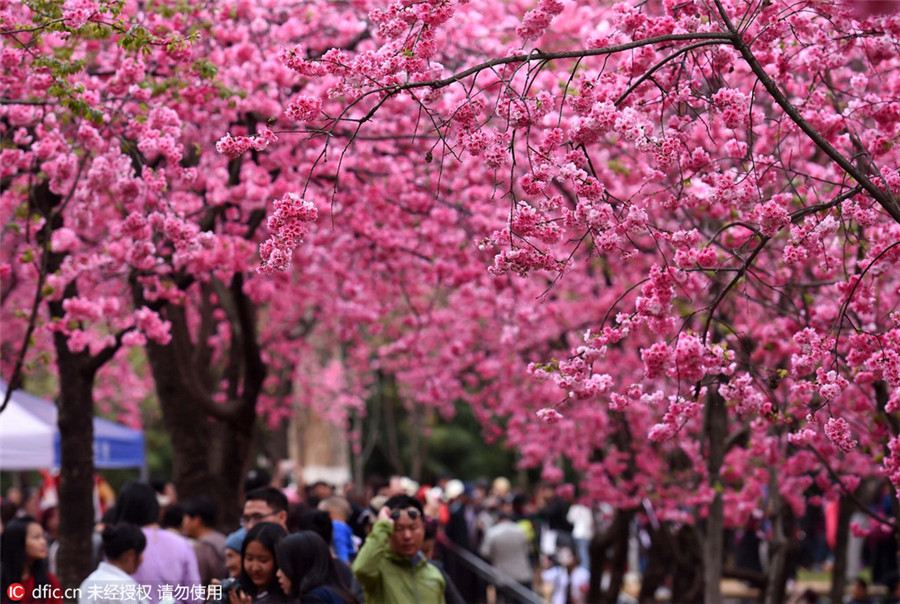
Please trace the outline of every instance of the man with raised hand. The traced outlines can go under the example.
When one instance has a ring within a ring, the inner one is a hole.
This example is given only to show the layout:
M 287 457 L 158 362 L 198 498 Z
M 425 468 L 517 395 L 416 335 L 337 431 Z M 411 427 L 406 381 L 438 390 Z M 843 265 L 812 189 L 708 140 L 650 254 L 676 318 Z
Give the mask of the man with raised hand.
M 404 495 L 395 495 L 386 501 L 371 532 L 359 552 L 352 566 L 353 571 L 365 590 L 366 602 L 388 604 L 444 604 L 446 583 L 440 570 L 429 562 L 421 551 L 425 533 L 425 520 L 421 503 L 414 498 Z

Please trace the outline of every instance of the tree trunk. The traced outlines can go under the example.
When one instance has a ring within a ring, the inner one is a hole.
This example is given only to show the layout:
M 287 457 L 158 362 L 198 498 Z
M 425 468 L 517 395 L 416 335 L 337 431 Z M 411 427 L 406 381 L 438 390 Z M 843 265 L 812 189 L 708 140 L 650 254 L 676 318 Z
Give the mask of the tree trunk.
M 675 565 L 672 584 L 672 602 L 695 602 L 700 600 L 703 594 L 703 575 L 701 571 L 703 567 L 703 555 L 700 537 L 696 527 L 689 525 L 684 525 L 675 533 Z
M 727 411 L 725 401 L 716 388 L 709 387 L 705 412 L 705 427 L 708 449 L 708 485 L 715 490 L 716 495 L 710 504 L 706 521 L 704 552 L 704 603 L 709 604 L 718 604 L 721 600 L 721 584 L 723 564 L 724 516 L 724 509 L 720 471 L 724 458 L 727 433 Z
M 57 352 L 60 380 L 60 392 L 58 402 L 58 423 L 60 435 L 59 534 L 59 549 L 57 555 L 58 577 L 63 588 L 76 588 L 93 570 L 92 536 L 95 519 L 93 499 L 94 471 L 93 446 L 93 403 L 92 392 L 95 372 L 86 367 L 89 357 L 83 353 L 71 353 L 68 349 L 65 336 L 57 332 L 54 337 Z
M 255 430 L 255 404 L 242 404 L 234 422 L 213 421 L 206 411 L 181 385 L 180 366 L 191 361 L 180 356 L 176 340 L 186 335 L 173 328 L 173 341 L 164 346 L 148 341 L 146 348 L 155 383 L 164 425 L 173 447 L 173 478 L 181 498 L 186 499 L 206 494 L 211 497 L 217 504 L 219 524 L 222 528 L 232 530 L 237 526 L 243 487 L 243 478 L 248 468 Z
M 606 601 L 615 604 L 622 589 L 624 581 L 624 577 L 627 567 L 627 562 L 629 539 L 629 528 L 636 513 L 635 510 L 621 511 L 616 515 L 621 519 L 613 525 L 617 527 L 613 543 L 613 554 L 610 569 L 610 580 L 608 589 L 606 593 Z
M 148 340 L 146 348 L 162 413 L 163 424 L 172 444 L 173 452 L 173 478 L 180 497 L 186 499 L 203 494 L 219 493 L 221 485 L 217 477 L 211 476 L 208 451 L 211 443 L 210 425 L 206 414 L 181 384 L 181 367 L 191 360 L 182 358 L 178 353 L 178 340 L 187 336 L 173 327 L 172 331 L 173 339 L 169 345 L 161 345 Z
M 233 531 L 240 513 L 243 479 L 249 463 L 256 426 L 256 404 L 266 372 L 259 350 L 252 306 L 242 291 L 242 278 L 238 274 L 227 289 L 223 286 L 216 292 L 232 324 L 232 339 L 223 371 L 228 410 L 216 411 L 215 417 L 210 406 L 213 394 L 224 380 L 197 359 L 208 359 L 209 355 L 204 342 L 192 343 L 183 307 L 167 303 L 163 308 L 171 323 L 171 341 L 164 346 L 149 340 L 146 347 L 166 430 L 173 446 L 173 479 L 180 495 L 187 499 L 203 494 L 209 495 L 217 504 L 220 527 Z M 143 303 L 140 290 L 135 290 L 136 303 Z M 196 400 L 200 396 L 206 397 L 205 401 Z
M 668 563 L 673 557 L 671 537 L 666 526 L 662 525 L 656 531 L 652 527 L 648 528 L 651 543 L 646 567 L 642 575 L 641 588 L 638 599 L 643 604 L 656 602 L 655 595 L 658 588 L 663 585 L 667 572 Z
M 777 604 L 785 601 L 785 595 L 788 576 L 788 563 L 796 552 L 791 520 L 792 512 L 778 492 L 778 482 L 775 468 L 770 468 L 770 504 L 773 510 L 773 521 L 772 538 L 770 542 L 770 552 L 764 601 L 768 604 Z
M 248 419 L 239 427 L 223 422 L 217 422 L 213 425 L 212 432 L 217 446 L 210 451 L 210 467 L 213 475 L 218 477 L 219 491 L 211 496 L 217 504 L 219 528 L 224 532 L 232 531 L 239 526 L 242 507 L 244 478 L 249 470 L 255 438 L 255 414 L 252 409 Z
M 381 375 L 379 396 L 382 396 L 385 427 L 385 434 L 387 441 L 387 457 L 396 474 L 401 476 L 406 475 L 400 449 L 396 418 L 396 407 L 400 402 L 397 390 L 396 381 L 392 376 L 385 376 Z
M 616 602 L 623 583 L 627 560 L 629 533 L 630 524 L 635 515 L 635 510 L 616 510 L 612 523 L 604 532 L 597 531 L 589 544 L 590 558 L 590 584 L 587 601 L 592 603 L 603 604 Z M 601 586 L 603 575 L 607 565 L 609 561 L 610 582 L 608 589 L 604 591 Z M 614 548 L 611 557 L 607 560 L 607 552 L 608 548 Z
M 94 482 L 94 441 L 93 424 L 94 410 L 93 389 L 96 373 L 105 361 L 111 358 L 118 345 L 106 349 L 95 358 L 85 351 L 75 353 L 69 350 L 67 336 L 57 330 L 53 336 L 59 376 L 59 396 L 57 402 L 60 446 L 59 521 L 59 548 L 57 554 L 58 578 L 63 588 L 76 588 L 94 569 L 92 538 L 95 521 L 93 494 Z M 50 272 L 59 270 L 65 255 L 46 250 L 44 254 L 50 254 L 47 265 Z M 65 314 L 62 300 L 48 302 L 49 314 L 55 319 L 62 319 Z M 65 289 L 63 299 L 78 296 L 76 282 L 70 282 Z M 60 201 L 45 191 L 44 202 Z M 61 228 L 61 221 L 54 224 Z
M 832 582 L 830 592 L 831 602 L 842 602 L 846 588 L 846 578 L 848 562 L 848 550 L 850 531 L 850 524 L 855 505 L 849 497 L 843 495 L 839 502 L 839 509 L 837 530 L 834 554 L 834 562 L 832 570 Z

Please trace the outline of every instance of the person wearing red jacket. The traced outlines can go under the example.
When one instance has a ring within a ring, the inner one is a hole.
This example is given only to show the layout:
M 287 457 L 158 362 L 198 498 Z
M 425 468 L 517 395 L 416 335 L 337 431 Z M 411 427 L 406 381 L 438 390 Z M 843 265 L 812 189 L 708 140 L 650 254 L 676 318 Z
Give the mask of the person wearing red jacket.
M 17 602 L 27 604 L 34 602 L 42 602 L 54 604 L 62 604 L 62 593 L 58 579 L 47 570 L 48 543 L 42 526 L 34 517 L 24 516 L 15 519 L 5 527 L 2 536 L 2 559 L 0 559 L 0 596 L 3 602 Z

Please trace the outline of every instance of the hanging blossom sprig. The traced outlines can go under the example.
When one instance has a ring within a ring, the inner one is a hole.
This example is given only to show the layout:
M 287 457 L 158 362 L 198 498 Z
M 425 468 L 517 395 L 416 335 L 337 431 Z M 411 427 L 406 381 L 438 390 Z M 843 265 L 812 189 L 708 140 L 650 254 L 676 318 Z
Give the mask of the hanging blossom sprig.
M 304 199 L 295 193 L 287 193 L 281 199 L 274 201 L 275 211 L 268 219 L 267 226 L 271 235 L 260 247 L 261 264 L 258 269 L 260 273 L 268 275 L 272 274 L 276 271 L 285 271 L 290 265 L 293 252 L 309 232 L 308 224 L 316 220 L 317 216 L 317 209 L 313 203 Z
M 277 136 L 267 126 L 262 126 L 261 131 L 254 136 L 241 136 L 233 137 L 230 133 L 221 138 L 216 144 L 216 148 L 217 152 L 224 155 L 229 159 L 234 159 L 250 149 L 260 151 L 265 149 L 273 142 L 278 140 Z

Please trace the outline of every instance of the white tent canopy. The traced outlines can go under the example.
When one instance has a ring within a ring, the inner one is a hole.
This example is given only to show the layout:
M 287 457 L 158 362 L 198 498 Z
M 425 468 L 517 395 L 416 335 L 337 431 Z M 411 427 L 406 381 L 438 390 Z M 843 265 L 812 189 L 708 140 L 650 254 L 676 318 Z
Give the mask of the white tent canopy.
M 55 404 L 20 390 L 13 392 L 8 405 L 0 415 L 0 471 L 17 471 L 58 468 L 60 464 L 60 438 L 57 423 L 58 412 Z M 93 421 L 94 431 L 94 463 L 97 468 L 144 467 L 143 433 L 116 423 L 95 417 Z M 7 386 L 6 381 L 0 380 L 0 397 L 5 397 Z

